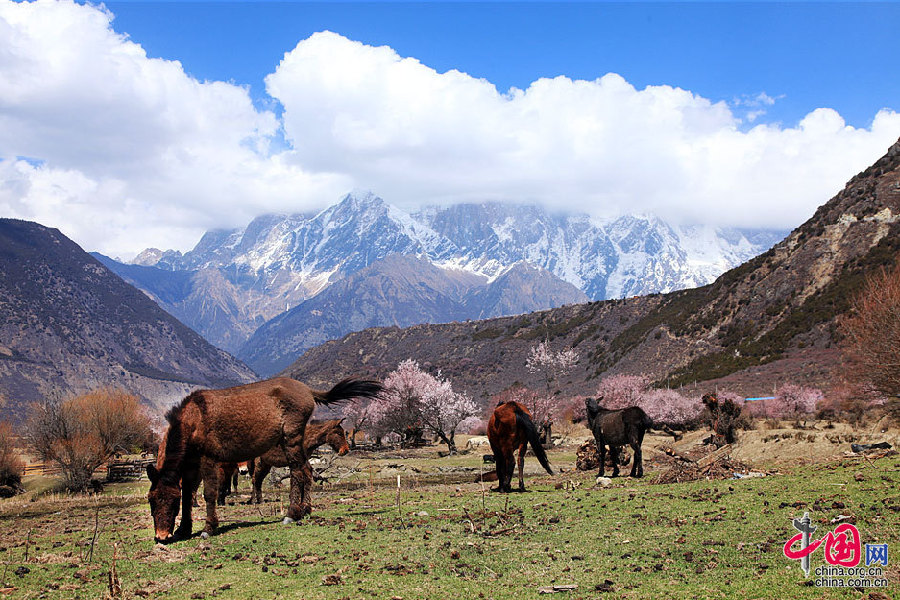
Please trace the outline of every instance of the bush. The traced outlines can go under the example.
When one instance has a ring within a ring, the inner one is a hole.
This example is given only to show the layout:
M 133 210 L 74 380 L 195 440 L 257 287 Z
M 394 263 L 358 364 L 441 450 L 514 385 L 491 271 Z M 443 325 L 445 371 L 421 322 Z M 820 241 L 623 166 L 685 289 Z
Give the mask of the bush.
M 8 488 L 13 494 L 23 491 L 21 484 L 22 477 L 24 473 L 24 465 L 18 454 L 14 441 L 13 429 L 9 422 L 0 422 L 0 488 Z
M 702 420 L 715 435 L 718 444 L 731 444 L 737 440 L 737 429 L 752 429 L 752 420 L 743 409 L 745 402 L 743 397 L 731 392 L 722 392 L 720 393 L 703 395 L 702 401 L 705 406 L 703 413 Z
M 820 389 L 792 384 L 786 384 L 779 391 L 774 400 L 765 400 L 765 406 L 766 416 L 777 419 L 793 419 L 796 424 L 815 414 L 818 404 L 824 400 L 824 396 Z
M 900 263 L 889 270 L 883 269 L 874 272 L 867 278 L 865 286 L 854 298 L 852 315 L 841 323 L 842 332 L 845 337 L 843 350 L 847 365 L 847 374 L 854 383 L 886 399 L 886 411 L 896 419 L 900 414 L 900 369 L 896 368 L 900 360 Z
M 29 444 L 43 460 L 55 463 L 62 470 L 65 488 L 74 491 L 83 491 L 89 487 L 93 472 L 117 452 L 128 453 L 141 447 L 152 435 L 149 418 L 136 397 L 119 390 L 102 389 L 97 391 L 63 401 L 49 400 L 32 405 L 26 431 Z

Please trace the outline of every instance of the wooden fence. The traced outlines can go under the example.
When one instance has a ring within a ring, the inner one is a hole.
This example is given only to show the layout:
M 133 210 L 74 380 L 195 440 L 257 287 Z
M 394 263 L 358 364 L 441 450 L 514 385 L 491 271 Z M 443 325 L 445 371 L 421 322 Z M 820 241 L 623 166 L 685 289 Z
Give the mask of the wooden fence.
M 100 466 L 94 473 L 97 478 L 109 481 L 121 481 L 129 479 L 140 479 L 147 465 L 156 463 L 156 458 L 152 456 L 142 456 L 134 458 L 115 459 L 106 464 Z M 53 463 L 40 462 L 25 464 L 24 476 L 40 475 L 45 476 L 55 476 L 61 474 L 61 469 Z

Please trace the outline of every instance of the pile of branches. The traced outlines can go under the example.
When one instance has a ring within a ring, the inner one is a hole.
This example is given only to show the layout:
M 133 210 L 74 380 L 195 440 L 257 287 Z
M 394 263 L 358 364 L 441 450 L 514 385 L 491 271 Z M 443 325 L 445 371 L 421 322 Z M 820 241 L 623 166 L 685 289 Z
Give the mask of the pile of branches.
M 599 470 L 599 454 L 595 443 L 592 439 L 579 446 L 576 452 L 576 469 L 581 471 Z M 625 448 L 620 449 L 619 462 L 620 466 L 627 465 L 631 459 L 631 455 Z M 610 469 L 613 467 L 611 453 L 607 451 L 606 460 L 606 467 Z
M 753 472 L 750 466 L 732 458 L 730 454 L 731 445 L 725 445 L 712 452 L 699 451 L 686 454 L 680 453 L 669 447 L 661 447 L 664 454 L 657 457 L 661 462 L 669 466 L 658 475 L 656 482 L 662 484 L 702 480 L 717 480 L 732 479 L 741 475 L 748 476 Z

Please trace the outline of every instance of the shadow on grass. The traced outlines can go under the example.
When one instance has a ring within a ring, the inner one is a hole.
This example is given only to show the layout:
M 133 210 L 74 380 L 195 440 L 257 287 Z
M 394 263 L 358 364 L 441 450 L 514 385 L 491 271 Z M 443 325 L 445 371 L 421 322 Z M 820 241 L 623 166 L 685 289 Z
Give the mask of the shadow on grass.
M 251 527 L 262 526 L 273 524 L 282 522 L 280 519 L 275 521 L 263 520 L 265 521 L 245 521 L 231 522 L 223 525 L 219 525 L 214 533 L 209 537 L 211 539 L 226 533 Z M 189 537 L 175 539 L 167 544 L 174 544 L 195 539 L 200 539 L 203 533 L 202 528 L 192 533 Z
M 361 516 L 381 514 L 388 513 L 396 513 L 396 507 L 387 507 L 383 508 L 373 508 L 369 510 L 359 510 L 349 511 L 345 513 L 348 516 Z

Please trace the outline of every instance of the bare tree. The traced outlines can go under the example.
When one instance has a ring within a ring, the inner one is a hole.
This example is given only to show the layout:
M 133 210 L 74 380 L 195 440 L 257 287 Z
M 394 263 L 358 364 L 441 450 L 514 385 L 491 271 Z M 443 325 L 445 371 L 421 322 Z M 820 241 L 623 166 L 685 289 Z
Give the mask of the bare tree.
M 66 487 L 71 490 L 82 491 L 88 487 L 94 470 L 118 452 L 128 452 L 141 446 L 152 434 L 148 415 L 136 397 L 119 390 L 102 389 L 97 391 L 63 401 L 50 399 L 32 405 L 26 432 L 28 443 L 43 460 L 56 463 L 62 471 Z
M 887 397 L 887 407 L 896 417 L 900 416 L 900 331 L 900 263 L 889 270 L 882 269 L 870 275 L 864 287 L 853 302 L 851 316 L 843 320 L 841 329 L 845 336 L 844 352 L 848 367 L 848 378 L 866 391 Z
M 346 405 L 343 409 L 341 415 L 345 421 L 345 428 L 349 428 L 349 444 L 351 448 L 356 448 L 356 437 L 358 432 L 366 430 L 369 426 L 373 419 L 373 406 L 378 400 L 364 399 L 360 398 Z

